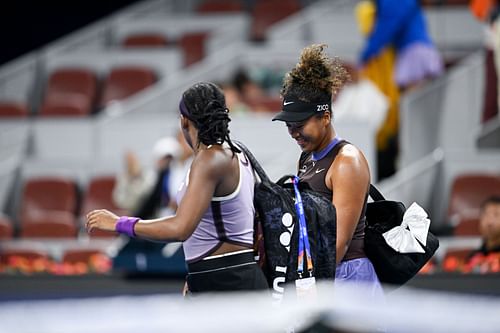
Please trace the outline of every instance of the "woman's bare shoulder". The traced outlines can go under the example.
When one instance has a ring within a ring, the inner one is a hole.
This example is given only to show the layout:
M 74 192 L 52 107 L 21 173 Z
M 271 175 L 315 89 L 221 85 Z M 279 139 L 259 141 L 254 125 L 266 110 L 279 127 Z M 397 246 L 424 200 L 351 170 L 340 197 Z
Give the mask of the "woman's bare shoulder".
M 363 153 L 360 149 L 355 146 L 351 144 L 347 144 L 342 147 L 339 152 L 333 163 L 331 168 L 333 173 L 340 174 L 344 176 L 358 176 L 362 174 L 366 174 L 369 175 L 369 167 L 366 159 Z
M 223 149 L 212 147 L 211 148 L 200 150 L 196 155 L 193 161 L 192 165 L 192 169 L 202 169 L 206 172 L 215 175 L 223 173 L 228 171 L 226 169 L 231 167 L 232 155 Z

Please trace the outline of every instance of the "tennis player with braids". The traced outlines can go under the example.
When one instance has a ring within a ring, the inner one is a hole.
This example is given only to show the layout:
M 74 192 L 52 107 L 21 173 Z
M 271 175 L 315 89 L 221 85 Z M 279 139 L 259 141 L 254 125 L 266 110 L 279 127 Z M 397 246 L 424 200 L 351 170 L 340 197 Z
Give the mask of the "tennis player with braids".
M 303 49 L 299 63 L 286 75 L 281 93 L 283 98 L 283 109 L 272 119 L 285 122 L 289 133 L 303 151 L 299 160 L 298 173 L 300 180 L 333 202 L 337 212 L 337 229 L 336 256 L 337 262 L 336 281 L 361 281 L 373 285 L 373 289 L 377 293 L 382 290 L 371 261 L 365 256 L 364 245 L 365 212 L 370 183 L 370 173 L 368 164 L 362 152 L 355 146 L 339 138 L 332 124 L 332 96 L 348 78 L 345 68 L 335 59 L 330 59 L 324 52 L 325 45 L 313 45 Z
M 190 292 L 195 293 L 211 291 L 226 291 L 268 289 L 264 274 L 253 258 L 253 228 L 254 214 L 253 197 L 254 185 L 253 170 L 245 157 L 230 139 L 228 125 L 230 120 L 222 91 L 215 84 L 202 82 L 193 85 L 184 92 L 179 106 L 181 127 L 186 140 L 194 152 L 194 159 L 185 180 L 178 193 L 178 207 L 176 215 L 152 220 L 141 220 L 137 218 L 124 216 L 120 217 L 106 210 L 95 210 L 87 214 L 87 228 L 89 232 L 94 229 L 116 231 L 130 236 L 155 241 L 165 241 L 178 240 L 183 241 L 183 247 L 188 269 L 187 283 Z

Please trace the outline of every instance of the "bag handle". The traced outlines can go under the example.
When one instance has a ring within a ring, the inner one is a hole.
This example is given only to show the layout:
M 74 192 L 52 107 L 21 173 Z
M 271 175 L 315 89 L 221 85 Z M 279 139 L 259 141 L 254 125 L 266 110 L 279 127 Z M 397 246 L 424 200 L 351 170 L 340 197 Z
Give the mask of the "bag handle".
M 270 184 L 271 182 L 270 178 L 267 175 L 265 171 L 255 157 L 250 151 L 243 143 L 239 141 L 233 140 L 233 143 L 237 143 L 236 144 L 244 153 L 250 162 L 251 165 L 254 170 L 257 174 L 261 181 L 262 182 L 266 184 Z
M 371 198 L 375 201 L 382 201 L 386 200 L 385 198 L 379 190 L 372 184 L 370 184 L 369 194 Z

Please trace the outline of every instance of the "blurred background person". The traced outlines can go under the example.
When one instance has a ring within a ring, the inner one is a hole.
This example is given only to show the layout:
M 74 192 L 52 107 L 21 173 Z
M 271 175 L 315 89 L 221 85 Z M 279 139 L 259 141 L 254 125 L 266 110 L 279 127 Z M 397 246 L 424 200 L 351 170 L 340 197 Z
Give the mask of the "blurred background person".
M 469 7 L 472 13 L 479 21 L 483 23 L 484 27 L 485 71 L 485 85 L 483 101 L 482 121 L 485 122 L 495 117 L 498 113 L 498 109 L 500 105 L 500 87 L 498 84 L 498 74 L 500 71 L 500 18 L 499 20 L 500 7 L 497 0 L 470 0 Z
M 268 94 L 265 90 L 250 74 L 247 70 L 243 68 L 238 68 L 234 74 L 231 81 L 232 86 L 235 87 L 239 95 L 240 100 L 253 112 L 262 112 L 277 111 L 275 110 L 270 110 L 268 106 L 265 102 L 268 98 Z
M 378 180 L 388 177 L 395 173 L 397 168 L 399 120 L 399 95 L 422 84 L 427 80 L 441 75 L 443 71 L 443 61 L 428 33 L 424 16 L 418 0 L 374 0 L 360 2 L 355 9 L 356 16 L 361 33 L 366 36 L 366 42 L 360 56 L 359 65 L 362 75 L 372 80 L 387 97 L 390 104 L 386 119 L 384 123 L 377 133 L 377 140 Z
M 372 28 L 360 57 L 360 62 L 363 66 L 373 57 L 378 55 L 388 46 L 394 46 L 396 53 L 396 61 L 394 75 L 397 84 L 401 90 L 407 90 L 419 85 L 428 79 L 441 75 L 443 71 L 443 62 L 441 56 L 433 43 L 427 30 L 427 26 L 424 15 L 418 0 L 374 0 L 375 10 L 375 17 Z
M 378 54 L 374 55 L 365 61 L 359 71 L 359 76 L 374 83 L 377 87 L 386 97 L 388 105 L 386 115 L 382 123 L 378 128 L 376 136 L 377 158 L 377 180 L 379 181 L 390 176 L 396 172 L 396 159 L 398 152 L 397 134 L 399 127 L 399 89 L 395 81 L 394 74 L 395 60 L 396 56 L 394 47 L 390 44 L 383 47 Z M 355 15 L 360 33 L 367 38 L 372 33 L 376 14 L 376 7 L 373 1 L 366 0 L 357 4 L 355 8 Z
M 193 153 L 191 148 L 185 140 L 181 130 L 179 130 L 176 137 L 163 137 L 154 144 L 152 152 L 153 157 L 156 162 L 156 169 L 148 170 L 142 167 L 136 155 L 131 152 L 126 152 L 126 171 L 117 177 L 117 182 L 112 196 L 119 206 L 126 209 L 131 213 L 144 219 L 175 215 L 177 207 L 176 197 L 178 189 L 184 180 L 192 160 Z M 155 242 L 134 238 L 129 238 L 126 243 L 119 251 L 113 260 L 113 268 L 132 274 L 185 274 L 185 260 L 181 242 L 169 242 L 165 243 Z
M 244 102 L 238 89 L 233 85 L 229 83 L 222 83 L 217 85 L 219 85 L 223 91 L 226 99 L 226 104 L 231 114 L 243 114 L 252 111 L 249 105 Z
M 175 195 L 186 171 L 184 165 L 191 155 L 190 149 L 185 147 L 184 139 L 178 135 L 177 138 L 173 137 L 165 137 L 158 140 L 155 144 L 152 152 L 155 163 L 155 169 L 150 170 L 144 169 L 136 154 L 130 151 L 126 153 L 125 158 L 126 169 L 124 173 L 118 175 L 116 185 L 113 191 L 113 198 L 117 205 L 133 214 L 145 219 L 171 215 L 175 213 L 176 208 Z
M 386 118 L 389 106 L 389 100 L 381 91 L 374 82 L 364 76 L 361 76 L 356 67 L 345 63 L 344 65 L 350 78 L 340 89 L 338 93 L 334 97 L 332 108 L 335 120 L 338 121 L 369 122 L 373 127 L 378 129 L 383 125 Z
M 482 204 L 479 225 L 479 229 L 483 242 L 480 248 L 472 252 L 466 265 L 467 271 L 483 273 L 500 272 L 500 196 L 491 196 Z

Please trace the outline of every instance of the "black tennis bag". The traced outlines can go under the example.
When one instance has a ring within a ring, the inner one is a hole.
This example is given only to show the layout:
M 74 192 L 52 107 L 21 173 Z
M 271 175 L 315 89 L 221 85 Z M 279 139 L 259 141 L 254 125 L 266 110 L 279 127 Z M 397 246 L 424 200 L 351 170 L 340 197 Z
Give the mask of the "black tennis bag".
M 283 283 L 297 280 L 298 238 L 298 219 L 294 202 L 295 196 L 292 182 L 287 182 L 294 176 L 284 176 L 277 182 L 273 183 L 255 158 L 245 146 L 238 142 L 239 146 L 248 158 L 259 179 L 255 186 L 254 201 L 256 212 L 256 246 L 260 264 L 268 280 L 269 285 L 278 293 L 283 293 Z M 336 262 L 336 211 L 331 201 L 326 199 L 310 189 L 304 184 L 299 183 L 299 190 L 301 194 L 304 208 L 313 263 L 314 267 L 313 276 L 317 279 L 334 279 L 335 275 Z M 307 271 L 304 277 L 308 277 Z
M 419 242 L 426 253 L 400 253 L 391 248 L 386 242 L 382 234 L 401 224 L 406 208 L 402 202 L 386 200 L 374 185 L 370 185 L 370 196 L 374 201 L 367 204 L 366 217 L 365 237 L 364 239 L 365 253 L 372 263 L 379 279 L 383 283 L 398 286 L 402 285 L 415 276 L 424 265 L 434 254 L 439 246 L 439 240 L 429 231 L 427 235 L 426 246 Z

